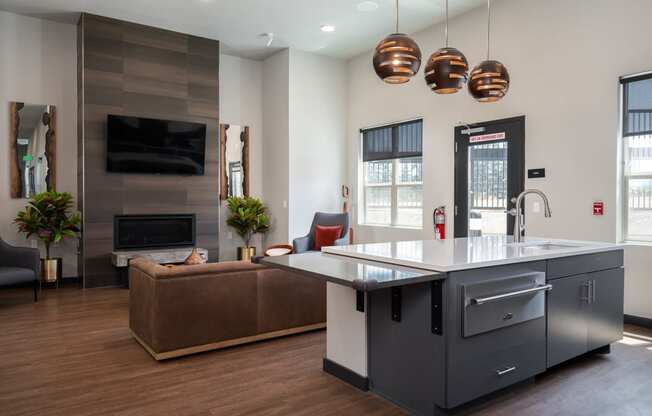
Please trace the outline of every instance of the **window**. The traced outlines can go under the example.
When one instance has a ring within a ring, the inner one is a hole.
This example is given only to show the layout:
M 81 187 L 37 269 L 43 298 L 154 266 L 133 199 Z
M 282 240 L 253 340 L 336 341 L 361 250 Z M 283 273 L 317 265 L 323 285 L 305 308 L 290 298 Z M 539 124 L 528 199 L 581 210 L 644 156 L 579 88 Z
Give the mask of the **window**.
M 508 206 L 508 141 L 500 141 L 468 145 L 468 171 L 467 175 L 468 187 L 468 208 L 469 212 L 468 229 L 468 236 L 480 236 L 484 234 L 505 234 L 507 230 L 507 218 L 504 211 Z
M 623 200 L 624 210 L 623 227 L 625 239 L 635 241 L 652 241 L 652 74 L 625 78 L 621 79 L 622 85 L 622 99 L 623 111 L 622 115 L 623 159 Z
M 360 219 L 362 224 L 416 227 L 421 227 L 423 222 L 423 181 L 422 158 L 422 120 L 408 122 L 375 128 L 362 131 L 363 168 L 363 189 L 361 193 L 364 208 Z

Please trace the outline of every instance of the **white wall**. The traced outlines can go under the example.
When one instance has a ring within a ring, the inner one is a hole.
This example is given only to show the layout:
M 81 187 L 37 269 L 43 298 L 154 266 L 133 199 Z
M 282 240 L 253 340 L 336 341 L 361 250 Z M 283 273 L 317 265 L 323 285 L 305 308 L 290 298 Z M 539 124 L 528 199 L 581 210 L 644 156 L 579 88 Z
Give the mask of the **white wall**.
M 9 160 L 9 102 L 18 101 L 36 104 L 49 104 L 57 107 L 57 191 L 71 192 L 76 198 L 77 152 L 77 105 L 76 26 L 37 19 L 0 11 L 0 154 L 3 159 L 0 163 L 0 236 L 10 243 L 25 246 L 34 244 L 17 234 L 13 219 L 18 211 L 26 205 L 26 199 L 10 199 Z M 53 255 L 64 256 L 64 276 L 77 276 L 76 241 L 68 241 L 53 249 Z
M 308 232 L 315 212 L 341 212 L 342 207 L 341 188 L 346 176 L 346 153 L 347 65 L 345 61 L 317 55 L 310 53 L 290 50 L 290 127 L 289 162 L 290 166 L 289 205 L 289 240 L 302 236 Z
M 250 127 L 250 191 L 252 196 L 263 198 L 263 193 L 263 79 L 263 62 L 225 55 L 220 55 L 220 123 Z M 229 212 L 226 204 L 222 203 L 220 209 L 220 261 L 236 259 L 236 247 L 243 245 L 242 240 L 225 222 Z M 261 249 L 260 238 L 256 237 L 253 242 Z
M 454 206 L 454 188 L 453 128 L 460 120 L 469 123 L 521 115 L 526 115 L 526 168 L 546 168 L 546 179 L 526 180 L 526 186 L 542 189 L 551 199 L 553 218 L 545 219 L 542 215 L 529 212 L 526 219 L 529 235 L 587 240 L 616 241 L 618 237 L 617 216 L 618 174 L 618 76 L 652 69 L 652 51 L 648 43 L 652 30 L 648 23 L 652 10 L 652 2 L 645 0 L 614 1 L 610 0 L 501 0 L 493 3 L 492 57 L 506 64 L 511 77 L 511 86 L 507 96 L 496 104 L 478 104 L 464 91 L 451 96 L 439 96 L 429 91 L 423 80 L 423 69 L 408 85 L 392 86 L 383 84 L 373 72 L 370 52 L 354 59 L 349 63 L 348 177 L 356 191 L 359 129 L 365 126 L 424 116 L 424 225 L 422 230 L 396 230 L 357 226 L 357 241 L 372 241 L 396 239 L 432 238 L 432 210 L 438 205 Z M 652 288 L 652 281 L 647 270 L 652 270 L 652 248 L 627 249 L 626 312 L 652 318 L 652 303 L 646 300 Z M 486 10 L 479 8 L 450 21 L 450 44 L 463 51 L 472 66 L 485 58 Z M 442 26 L 436 26 L 413 36 L 421 47 L 425 62 L 430 53 L 443 46 Z M 590 215 L 593 200 L 605 201 L 605 215 L 601 217 Z M 452 222 L 449 217 L 447 233 L 452 234 Z
M 272 229 L 264 239 L 270 244 L 288 242 L 288 211 L 289 189 L 289 61 L 290 55 L 289 50 L 285 49 L 266 59 L 263 64 L 263 158 L 262 162 L 263 176 L 263 196 L 272 217 Z
M 272 215 L 273 228 L 265 237 L 265 245 L 291 243 L 293 238 L 307 234 L 315 212 L 320 211 L 333 212 L 341 210 L 340 187 L 346 176 L 346 151 L 347 65 L 345 61 L 288 49 L 275 54 L 263 62 L 263 116 L 265 129 L 263 135 L 263 195 Z

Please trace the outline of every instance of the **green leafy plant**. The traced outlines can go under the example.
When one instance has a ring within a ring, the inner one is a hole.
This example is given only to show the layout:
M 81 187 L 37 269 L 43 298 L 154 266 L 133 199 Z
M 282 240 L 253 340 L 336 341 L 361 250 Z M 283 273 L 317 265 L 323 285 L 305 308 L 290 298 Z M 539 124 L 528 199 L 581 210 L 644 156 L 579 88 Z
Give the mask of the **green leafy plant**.
M 229 226 L 233 227 L 236 231 L 243 239 L 247 247 L 249 247 L 252 236 L 257 233 L 264 233 L 268 231 L 270 227 L 270 219 L 267 213 L 267 209 L 260 199 L 251 197 L 229 197 L 227 202 L 230 212 L 226 222 Z
M 46 259 L 50 259 L 50 248 L 53 243 L 57 243 L 67 238 L 76 238 L 81 229 L 79 227 L 81 220 L 79 213 L 69 213 L 73 206 L 73 198 L 71 194 L 66 192 L 61 193 L 54 191 L 49 191 L 34 195 L 29 201 L 28 205 L 23 210 L 18 213 L 14 221 L 20 232 L 25 233 L 28 239 L 34 234 L 44 243 L 46 252 Z

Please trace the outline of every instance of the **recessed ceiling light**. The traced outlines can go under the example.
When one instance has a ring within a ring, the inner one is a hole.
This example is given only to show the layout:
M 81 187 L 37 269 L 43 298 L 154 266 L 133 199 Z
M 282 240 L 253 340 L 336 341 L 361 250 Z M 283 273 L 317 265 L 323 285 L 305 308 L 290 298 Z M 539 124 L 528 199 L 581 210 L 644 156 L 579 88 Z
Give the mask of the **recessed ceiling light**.
M 335 30 L 335 26 L 331 25 L 323 25 L 320 27 L 321 31 L 326 32 L 334 32 Z
M 357 10 L 363 12 L 368 12 L 377 10 L 379 7 L 378 3 L 374 1 L 368 1 L 363 1 L 357 4 Z

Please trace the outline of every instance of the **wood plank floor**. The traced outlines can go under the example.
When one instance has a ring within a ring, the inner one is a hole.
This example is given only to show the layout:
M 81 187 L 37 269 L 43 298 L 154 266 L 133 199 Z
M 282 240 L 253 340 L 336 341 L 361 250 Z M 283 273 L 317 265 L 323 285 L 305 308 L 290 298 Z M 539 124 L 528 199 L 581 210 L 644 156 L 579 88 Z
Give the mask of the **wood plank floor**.
M 321 360 L 325 353 L 325 331 L 311 333 L 177 359 L 161 363 L 155 362 L 131 337 L 128 328 L 128 292 L 123 289 L 64 289 L 46 291 L 38 304 L 31 303 L 29 289 L 0 290 L 0 415 L 179 415 L 205 416 L 228 415 L 404 415 L 399 408 L 369 393 L 362 392 L 321 371 Z M 633 334 L 613 346 L 611 355 L 583 357 L 538 377 L 536 383 L 499 395 L 477 407 L 474 415 L 652 415 L 652 331 L 628 326 L 627 332 Z

